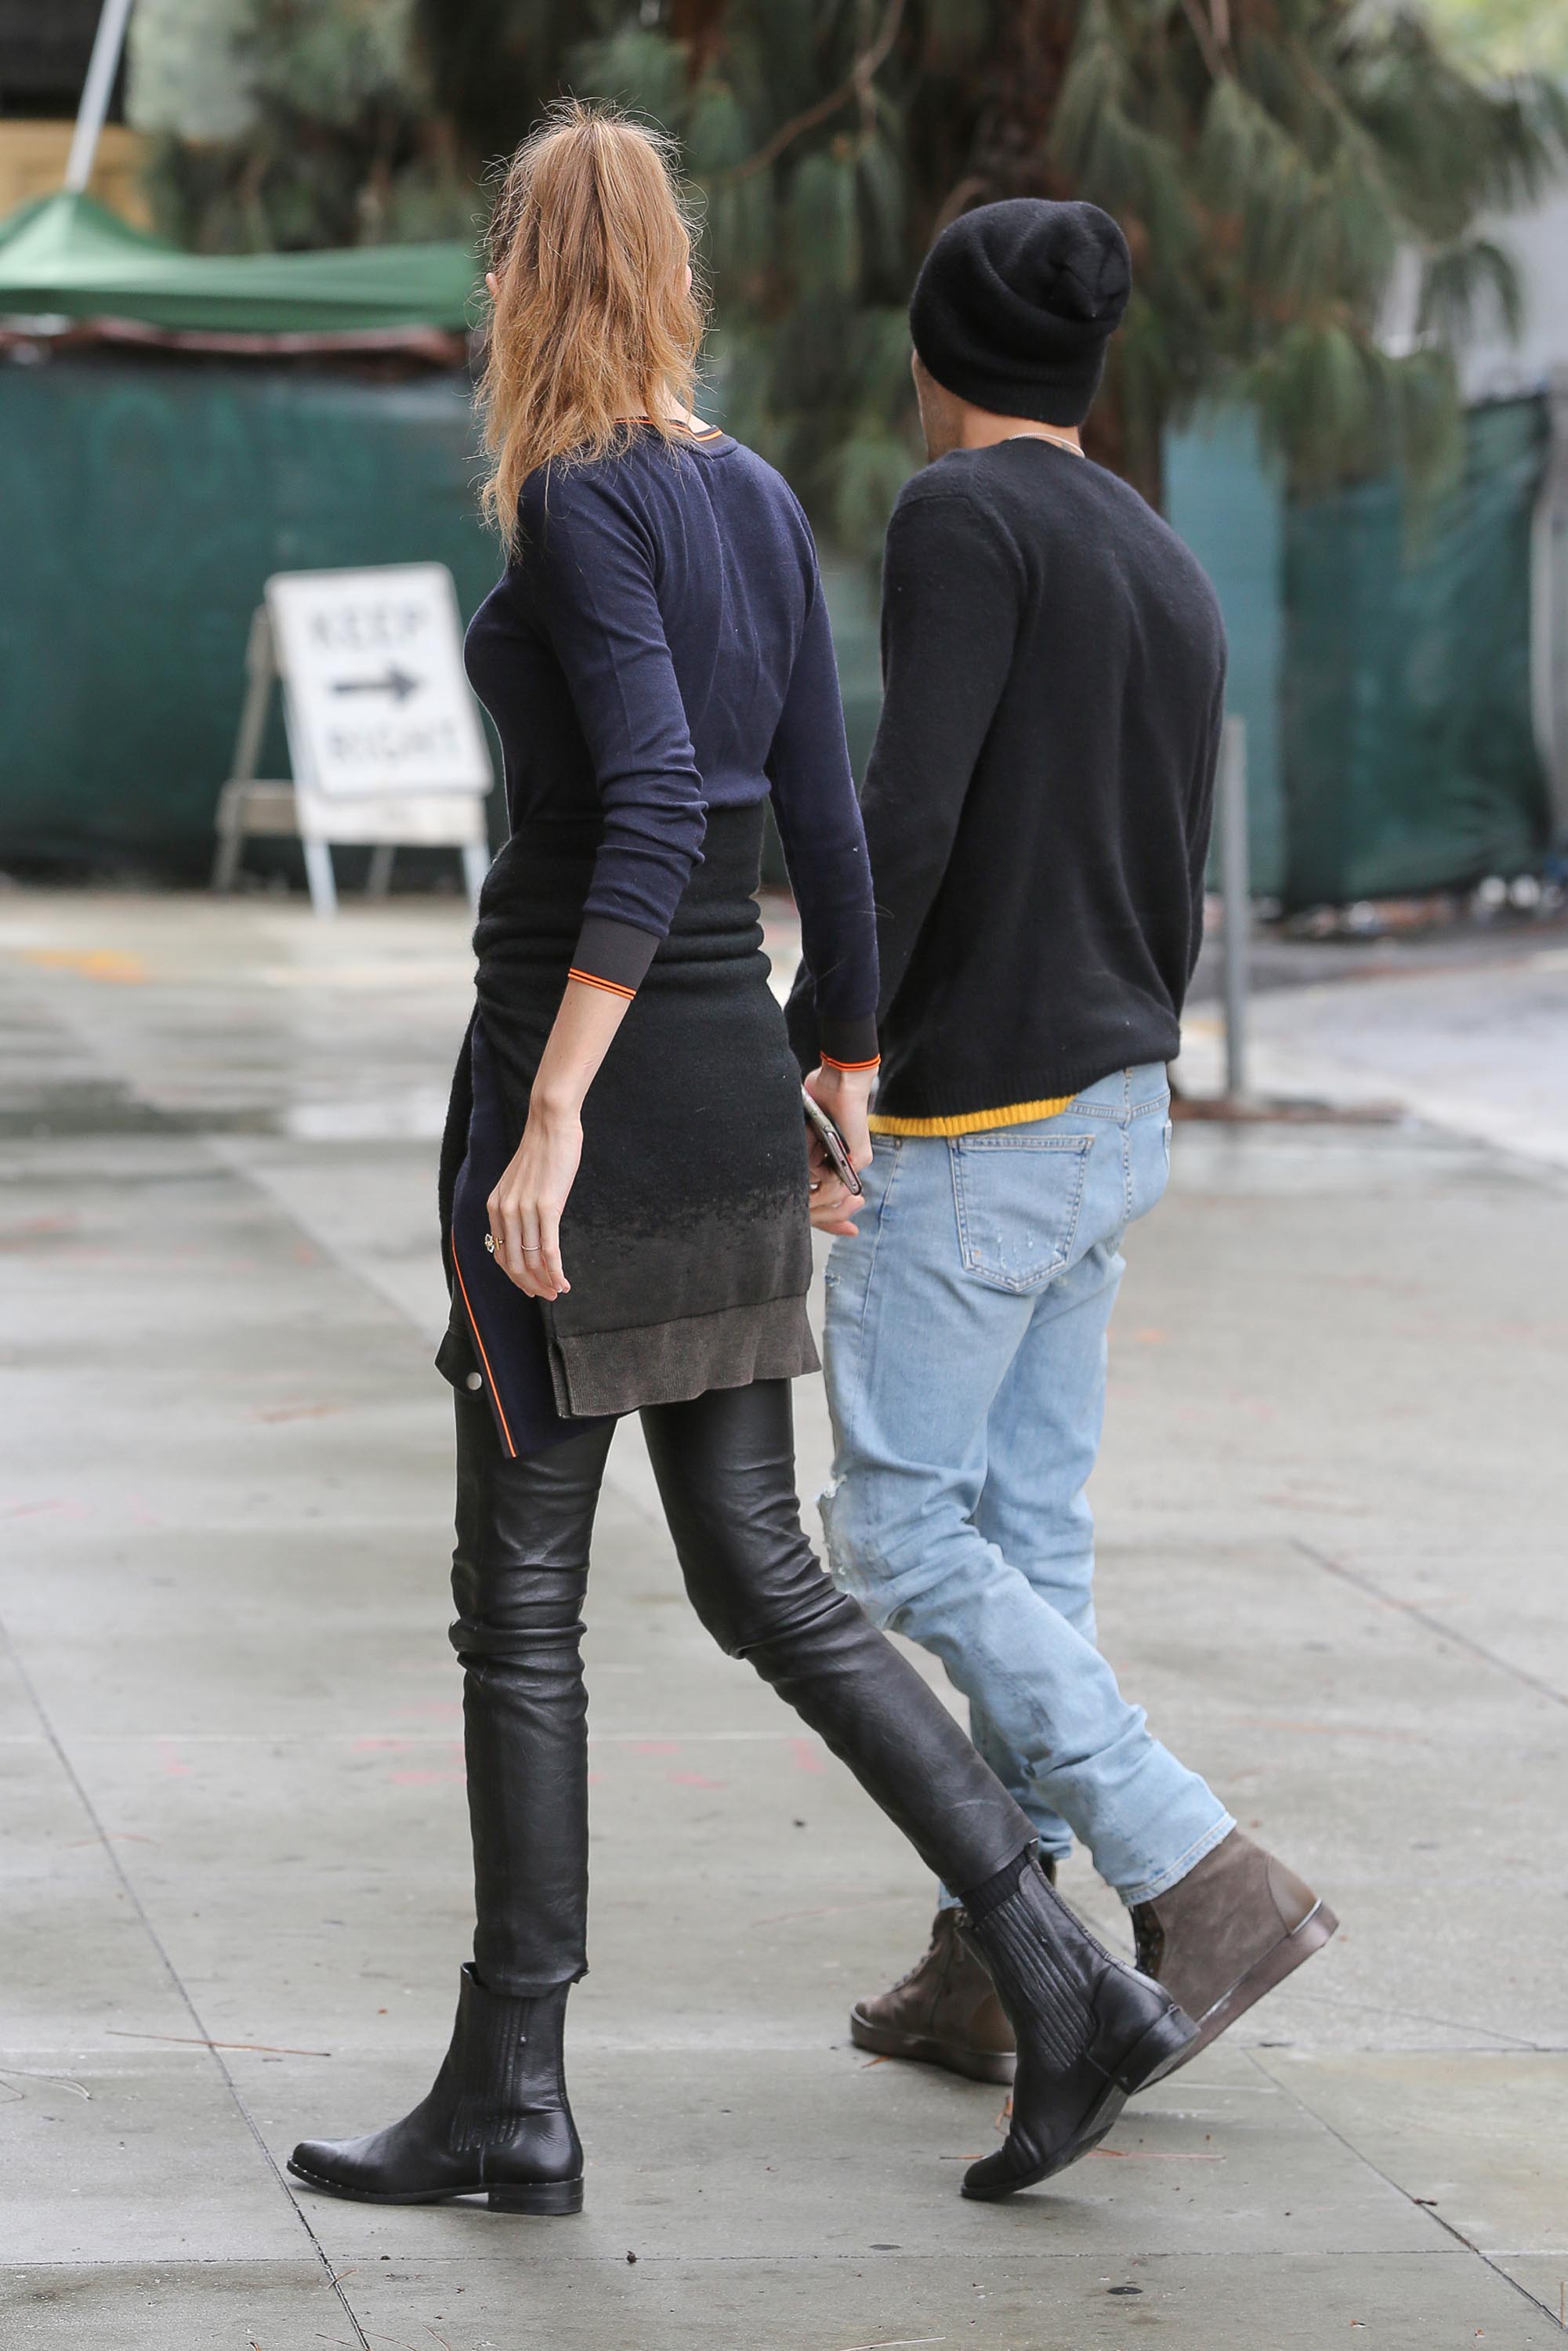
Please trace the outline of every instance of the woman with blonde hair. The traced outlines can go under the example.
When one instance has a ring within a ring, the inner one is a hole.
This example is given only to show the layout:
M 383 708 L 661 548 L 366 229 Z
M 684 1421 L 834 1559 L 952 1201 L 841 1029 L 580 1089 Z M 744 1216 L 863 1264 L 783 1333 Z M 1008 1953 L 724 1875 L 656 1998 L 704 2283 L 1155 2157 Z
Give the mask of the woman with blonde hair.
M 638 1411 L 689 1595 L 708 1630 L 785 1696 L 955 1890 L 1019 2034 L 1012 2132 L 966 2179 L 967 2193 L 998 2196 L 1063 2167 L 1105 2133 L 1124 2098 L 1184 2047 L 1193 2029 L 1159 1987 L 1108 1957 L 1057 1900 L 1034 1856 L 1030 1823 L 917 1674 L 822 1573 L 799 1524 L 789 1380 L 817 1366 L 806 1317 L 810 1219 L 844 1230 L 849 1197 L 805 1135 L 799 1079 L 768 984 L 756 901 L 765 802 L 772 800 L 800 906 L 821 1047 L 808 1087 L 864 1166 L 877 988 L 873 899 L 814 548 L 800 507 L 772 468 L 690 413 L 703 321 L 679 194 L 663 141 L 623 117 L 570 105 L 523 143 L 505 177 L 491 234 L 493 314 L 481 402 L 494 467 L 486 497 L 508 546 L 506 572 L 469 629 L 467 666 L 502 739 L 511 831 L 480 899 L 476 1013 L 460 1062 L 443 1164 L 444 1246 L 454 1311 L 439 1362 L 456 1390 L 457 1483 L 454 1643 L 462 1663 L 477 1924 L 450 2048 L 430 2095 L 404 2119 L 364 2139 L 298 2147 L 293 2175 L 329 2193 L 402 2204 L 481 2193 L 505 2211 L 578 2211 L 583 2157 L 566 2096 L 561 2042 L 568 1990 L 586 1970 L 587 1769 L 580 1641 L 591 1527 L 616 1417 Z

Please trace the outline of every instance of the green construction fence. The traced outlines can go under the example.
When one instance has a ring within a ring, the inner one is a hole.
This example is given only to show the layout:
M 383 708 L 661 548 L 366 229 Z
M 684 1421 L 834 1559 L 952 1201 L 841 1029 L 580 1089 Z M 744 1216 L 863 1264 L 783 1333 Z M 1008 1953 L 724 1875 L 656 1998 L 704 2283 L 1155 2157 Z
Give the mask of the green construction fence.
M 0 371 L 0 863 L 198 879 L 208 868 L 215 797 L 229 770 L 250 617 L 270 571 L 418 560 L 448 564 L 466 618 L 494 580 L 497 554 L 474 513 L 476 451 L 465 376 L 368 363 L 153 357 L 99 348 Z M 1232 642 L 1231 703 L 1249 721 L 1255 887 L 1293 906 L 1454 884 L 1531 865 L 1547 840 L 1547 799 L 1529 711 L 1531 522 L 1547 436 L 1543 402 L 1517 400 L 1473 413 L 1464 479 L 1414 533 L 1396 481 L 1371 481 L 1303 505 L 1282 498 L 1243 418 L 1218 416 L 1171 444 L 1170 516 L 1215 576 Z M 829 567 L 829 592 L 856 767 L 869 747 L 878 695 L 874 590 L 862 573 Z M 287 773 L 277 724 L 262 772 Z
M 103 354 L 0 369 L 0 501 L 9 553 L 0 570 L 0 859 L 134 870 L 190 880 L 211 861 L 214 802 L 230 768 L 250 619 L 271 571 L 421 560 L 449 565 L 466 617 L 497 574 L 496 550 L 475 519 L 466 485 L 476 469 L 465 382 L 434 371 L 390 381 L 340 369 L 131 359 Z M 261 772 L 288 774 L 277 714 Z
M 1253 888 L 1293 908 L 1465 885 L 1489 874 L 1514 875 L 1538 863 L 1550 837 L 1549 792 L 1533 731 L 1530 679 L 1532 521 L 1549 446 L 1545 400 L 1526 398 L 1484 404 L 1468 414 L 1461 478 L 1427 510 L 1413 508 L 1398 478 L 1375 477 L 1311 499 L 1290 499 L 1260 452 L 1250 417 L 1238 411 L 1213 413 L 1171 442 L 1166 462 L 1169 517 L 1215 580 L 1231 642 L 1230 708 L 1247 721 Z
M 1548 786 L 1534 737 L 1531 685 L 1531 525 L 1549 443 L 1544 400 L 1489 402 L 1468 416 L 1463 478 L 1429 516 L 1410 512 L 1398 483 L 1376 479 L 1288 509 L 1284 586 L 1287 639 L 1281 711 L 1288 842 L 1285 898 L 1293 906 L 1417 893 L 1522 872 L 1538 862 L 1550 836 Z

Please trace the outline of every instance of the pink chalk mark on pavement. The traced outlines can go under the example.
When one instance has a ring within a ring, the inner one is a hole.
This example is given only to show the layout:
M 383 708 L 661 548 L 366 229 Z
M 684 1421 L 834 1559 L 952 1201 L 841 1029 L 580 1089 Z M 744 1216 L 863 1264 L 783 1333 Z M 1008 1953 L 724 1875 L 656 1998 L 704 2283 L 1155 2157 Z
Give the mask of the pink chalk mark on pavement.
M 806 1737 L 797 1736 L 789 1740 L 788 1748 L 791 1762 L 798 1771 L 808 1776 L 823 1776 L 827 1768 L 821 1750 L 815 1741 Z
M 464 1749 L 461 1741 L 452 1741 L 445 1747 L 446 1763 L 402 1768 L 390 1774 L 392 1784 L 399 1786 L 430 1786 L 441 1784 L 465 1784 L 466 1779 Z

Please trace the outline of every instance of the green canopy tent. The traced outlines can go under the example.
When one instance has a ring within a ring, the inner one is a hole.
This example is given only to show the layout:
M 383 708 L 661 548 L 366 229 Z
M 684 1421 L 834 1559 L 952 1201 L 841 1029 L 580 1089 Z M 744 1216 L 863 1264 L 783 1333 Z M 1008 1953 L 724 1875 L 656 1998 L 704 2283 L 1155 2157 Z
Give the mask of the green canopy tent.
M 479 272 L 473 249 L 459 242 L 355 247 L 343 250 L 214 256 L 190 254 L 131 227 L 86 195 L 62 193 L 32 203 L 0 225 L 0 315 L 128 319 L 166 332 L 268 335 L 325 334 L 425 328 L 462 333 L 468 324 Z

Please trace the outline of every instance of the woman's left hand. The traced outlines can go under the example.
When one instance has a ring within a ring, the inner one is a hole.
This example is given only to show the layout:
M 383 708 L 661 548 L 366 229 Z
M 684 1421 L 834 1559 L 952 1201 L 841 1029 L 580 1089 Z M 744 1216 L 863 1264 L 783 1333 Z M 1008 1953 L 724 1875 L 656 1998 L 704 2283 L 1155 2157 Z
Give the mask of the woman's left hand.
M 535 1101 L 519 1147 L 488 1199 L 487 1210 L 497 1261 L 515 1285 L 530 1296 L 551 1301 L 570 1290 L 559 1252 L 559 1221 L 578 1171 L 582 1149 L 581 1120 L 576 1112 L 546 1108 Z

